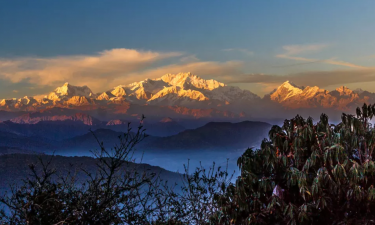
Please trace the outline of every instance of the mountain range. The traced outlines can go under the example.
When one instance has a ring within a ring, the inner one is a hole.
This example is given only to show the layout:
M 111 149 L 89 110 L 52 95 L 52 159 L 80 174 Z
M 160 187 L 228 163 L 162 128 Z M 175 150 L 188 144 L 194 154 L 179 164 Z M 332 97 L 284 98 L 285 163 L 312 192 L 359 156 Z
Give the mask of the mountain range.
M 222 104 L 229 104 L 238 101 L 252 101 L 260 97 L 247 90 L 242 90 L 237 87 L 230 87 L 224 84 L 214 80 L 205 80 L 197 76 L 190 73 L 181 73 L 176 75 L 167 74 L 157 79 L 147 79 L 143 81 L 132 83 L 128 85 L 120 85 L 106 92 L 94 94 L 89 87 L 85 86 L 79 87 L 66 83 L 62 86 L 57 88 L 52 92 L 42 98 L 26 97 L 18 99 L 14 98 L 9 100 L 4 99 L 0 101 L 0 107 L 4 110 L 18 110 L 33 111 L 40 108 L 48 108 L 52 106 L 68 107 L 74 107 L 92 105 L 102 105 L 131 103 L 152 105 L 175 106 L 180 106 L 194 108 L 201 108 L 208 105 L 216 106 Z
M 124 131 L 114 130 L 110 127 L 100 128 L 90 131 L 88 125 L 83 125 L 84 129 L 77 126 L 71 125 L 78 122 L 68 122 L 69 125 L 61 127 L 61 122 L 42 122 L 35 124 L 16 124 L 9 122 L 0 125 L 0 147 L 2 147 L 4 152 L 27 152 L 26 150 L 33 152 L 40 152 L 51 153 L 55 151 L 58 154 L 63 154 L 67 152 L 86 153 L 99 147 L 97 142 L 95 136 L 108 148 L 112 148 L 115 144 L 119 144 L 119 136 L 123 135 Z M 272 126 L 266 122 L 244 121 L 239 123 L 221 122 L 211 122 L 201 127 L 194 129 L 186 129 L 176 134 L 164 137 L 153 136 L 151 135 L 138 144 L 138 149 L 151 153 L 180 151 L 189 152 L 208 150 L 225 150 L 234 151 L 239 149 L 243 150 L 254 145 L 258 145 L 263 138 L 267 136 L 269 130 Z M 63 133 L 71 133 L 70 135 Z
M 365 103 L 370 103 L 370 104 L 375 102 L 375 93 L 371 93 L 360 89 L 354 91 L 344 86 L 339 87 L 332 91 L 328 91 L 320 88 L 316 86 L 312 87 L 309 86 L 305 87 L 300 87 L 288 81 L 286 81 L 280 86 L 268 95 L 271 100 L 280 104 L 287 108 L 293 109 L 298 108 L 317 108 L 317 107 L 338 109 L 341 110 L 345 110 L 354 106 Z
M 12 133 L 25 136 L 36 136 L 58 141 L 87 133 L 90 130 L 105 129 L 109 129 L 120 132 L 125 132 L 128 128 L 128 124 L 134 131 L 139 125 L 139 121 L 129 121 L 119 120 L 101 121 L 87 114 L 79 113 L 72 114 L 69 109 L 64 109 L 61 111 L 67 115 L 56 115 L 56 112 L 52 112 L 55 116 L 47 116 L 39 112 L 29 113 L 15 118 L 8 121 L 4 121 L 0 123 L 0 131 Z M 184 126 L 171 118 L 167 117 L 159 121 L 153 122 L 146 121 L 142 123 L 143 128 L 147 129 L 147 134 L 161 137 L 173 135 L 186 130 Z
M 0 120 L 10 119 L 8 112 L 17 112 L 17 116 L 24 113 L 23 118 L 15 119 L 19 122 L 35 123 L 43 120 L 79 120 L 80 114 L 68 115 L 57 111 L 67 109 L 71 109 L 78 113 L 84 112 L 101 120 L 128 120 L 132 118 L 139 118 L 143 114 L 157 120 L 167 117 L 175 119 L 220 119 L 224 121 L 275 117 L 275 111 L 278 112 L 277 116 L 281 117 L 298 112 L 306 112 L 313 113 L 314 109 L 318 112 L 327 111 L 352 111 L 355 107 L 364 103 L 373 103 L 375 99 L 375 93 L 361 90 L 351 90 L 344 86 L 330 91 L 315 86 L 300 87 L 287 80 L 276 89 L 262 98 L 251 92 L 213 80 L 205 80 L 191 73 L 180 73 L 178 74 L 167 74 L 155 79 L 149 79 L 125 85 L 120 85 L 101 93 L 95 93 L 87 86 L 78 87 L 67 83 L 41 98 L 31 97 L 4 99 L 0 101 Z M 43 116 L 34 120 L 28 118 L 32 112 L 34 116 L 39 112 Z M 58 108 L 55 113 L 50 113 L 52 108 Z M 95 121 L 86 121 L 83 123 L 95 123 Z

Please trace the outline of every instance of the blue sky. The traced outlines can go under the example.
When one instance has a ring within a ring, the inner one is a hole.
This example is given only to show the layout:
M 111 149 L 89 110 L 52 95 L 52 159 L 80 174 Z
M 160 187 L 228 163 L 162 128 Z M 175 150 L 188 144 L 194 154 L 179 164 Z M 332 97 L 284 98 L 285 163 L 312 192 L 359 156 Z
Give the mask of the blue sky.
M 219 80 L 248 89 L 261 95 L 268 92 L 285 80 L 283 76 L 287 79 L 294 79 L 303 85 L 316 85 L 330 89 L 343 85 L 353 88 L 361 87 L 375 92 L 373 76 L 375 55 L 375 1 L 366 0 L 360 1 L 344 0 L 320 1 L 259 1 L 239 0 L 235 1 L 209 0 L 192 0 L 188 1 L 164 0 L 159 1 L 147 0 L 127 1 L 71 0 L 57 1 L 43 0 L 29 1 L 14 0 L 0 2 L 0 98 L 6 97 L 43 94 L 66 81 L 78 85 L 87 84 L 95 91 L 102 91 L 114 85 L 143 79 L 148 76 L 159 77 L 170 69 L 172 73 L 181 70 L 190 70 L 200 76 Z M 321 77 L 332 76 L 330 83 L 318 82 L 312 78 L 317 71 L 321 75 L 322 70 L 328 73 Z M 353 71 L 354 80 L 347 75 L 341 80 L 341 72 Z M 95 58 L 95 63 L 87 60 Z

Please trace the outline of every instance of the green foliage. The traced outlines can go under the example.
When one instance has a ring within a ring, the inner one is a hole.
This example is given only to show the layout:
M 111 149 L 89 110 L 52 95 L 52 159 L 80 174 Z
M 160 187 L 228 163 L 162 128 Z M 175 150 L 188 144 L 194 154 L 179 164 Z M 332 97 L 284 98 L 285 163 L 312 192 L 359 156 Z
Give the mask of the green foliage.
M 219 220 L 223 224 L 375 224 L 375 165 L 374 161 L 375 135 L 375 129 L 369 122 L 375 113 L 375 106 L 364 104 L 362 108 L 358 108 L 356 116 L 343 114 L 341 124 L 329 124 L 327 115 L 322 114 L 319 121 L 314 124 L 312 118 L 305 119 L 297 115 L 294 119 L 284 121 L 283 127 L 273 126 L 269 133 L 269 139 L 264 139 L 259 150 L 248 149 L 238 160 L 238 165 L 241 170 L 241 174 L 237 179 L 235 184 L 228 186 L 226 194 L 215 196 L 220 203 L 222 215 Z

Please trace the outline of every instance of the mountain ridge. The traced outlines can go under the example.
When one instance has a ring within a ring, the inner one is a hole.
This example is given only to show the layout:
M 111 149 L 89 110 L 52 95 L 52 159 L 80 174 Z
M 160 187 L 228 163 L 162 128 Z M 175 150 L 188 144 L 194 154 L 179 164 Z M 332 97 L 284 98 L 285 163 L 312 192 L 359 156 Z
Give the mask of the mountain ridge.
M 180 73 L 176 74 L 166 74 L 156 79 L 147 79 L 129 84 L 119 85 L 109 90 L 96 94 L 87 86 L 75 86 L 67 83 L 41 98 L 28 97 L 0 100 L 0 110 L 15 112 L 21 111 L 32 112 L 57 107 L 75 109 L 79 112 L 86 111 L 103 111 L 107 115 L 112 115 L 111 119 L 123 119 L 120 115 L 139 116 L 148 112 L 150 116 L 168 117 L 177 115 L 181 117 L 200 118 L 247 118 L 252 119 L 271 115 L 263 115 L 267 111 L 276 111 L 284 113 L 298 109 L 320 108 L 332 110 L 347 111 L 364 103 L 373 103 L 375 99 L 375 93 L 362 90 L 352 90 L 343 86 L 331 91 L 326 90 L 316 86 L 299 86 L 290 81 L 286 81 L 273 91 L 262 98 L 248 90 L 243 90 L 235 86 L 229 86 L 213 79 L 207 80 L 190 73 Z
M 272 124 L 256 121 L 243 121 L 238 123 L 224 122 L 210 122 L 200 127 L 193 129 L 185 129 L 165 137 L 149 136 L 140 143 L 137 148 L 151 153 L 160 152 L 192 150 L 222 150 L 229 149 L 234 151 L 238 149 L 245 149 L 254 145 L 258 145 L 261 140 L 266 136 Z M 76 129 L 75 135 L 64 139 L 54 139 L 41 135 L 43 130 L 36 132 L 35 129 L 40 127 L 34 127 L 38 124 L 15 124 L 20 132 L 16 132 L 17 128 L 12 130 L 12 124 L 0 124 L 0 146 L 11 148 L 16 148 L 33 151 L 37 151 L 49 153 L 56 151 L 56 155 L 68 151 L 87 151 L 97 149 L 99 146 L 92 132 L 95 134 L 100 142 L 103 142 L 106 147 L 110 148 L 119 143 L 118 137 L 123 135 L 126 130 L 123 129 L 115 130 L 110 126 L 99 127 L 91 130 L 86 126 L 82 128 L 76 127 L 63 127 L 61 132 L 65 132 L 71 128 Z M 52 130 L 57 130 L 50 124 L 41 124 L 45 127 L 52 126 Z M 136 131 L 136 128 L 131 131 Z M 171 122 L 165 123 L 170 124 Z

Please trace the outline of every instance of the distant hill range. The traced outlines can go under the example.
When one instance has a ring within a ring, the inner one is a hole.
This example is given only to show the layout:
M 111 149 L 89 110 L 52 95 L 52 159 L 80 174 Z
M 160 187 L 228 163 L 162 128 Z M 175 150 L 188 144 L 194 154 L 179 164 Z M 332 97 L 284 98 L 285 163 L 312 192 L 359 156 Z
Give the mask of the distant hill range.
M 144 149 L 165 150 L 192 150 L 196 149 L 205 150 L 216 150 L 223 149 L 228 150 L 245 149 L 259 143 L 265 138 L 266 138 L 271 127 L 270 124 L 262 122 L 245 121 L 237 123 L 223 122 L 211 122 L 199 128 L 184 131 L 172 136 L 154 139 L 156 140 L 144 144 Z
M 38 157 L 40 157 L 45 163 L 49 160 L 51 156 L 47 155 L 23 154 L 8 154 L 6 155 L 0 155 L 0 193 L 4 193 L 5 190 L 9 190 L 10 185 L 15 184 L 20 184 L 30 173 L 28 166 L 30 164 L 35 164 L 39 172 L 41 167 Z M 51 169 L 56 168 L 60 175 L 65 175 L 69 172 L 74 173 L 75 170 L 80 171 L 80 169 L 84 169 L 87 171 L 94 173 L 97 168 L 96 164 L 97 160 L 91 157 L 72 157 L 54 156 L 50 167 Z M 164 181 L 168 180 L 169 185 L 181 182 L 181 175 L 177 173 L 168 171 L 159 167 L 140 163 L 129 163 L 124 168 L 125 170 L 134 169 L 140 173 L 145 170 L 148 173 L 155 173 L 161 177 Z M 88 178 L 84 173 L 80 172 L 77 175 L 78 183 L 83 181 Z
M 146 79 L 142 81 L 129 84 L 122 84 L 104 92 L 94 93 L 88 86 L 76 86 L 66 83 L 43 97 L 28 97 L 0 100 L 0 120 L 15 119 L 14 122 L 34 123 L 48 119 L 59 120 L 65 120 L 69 117 L 73 120 L 84 120 L 84 124 L 97 122 L 84 118 L 80 118 L 82 113 L 95 117 L 102 121 L 117 120 L 126 120 L 137 119 L 144 113 L 148 118 L 158 121 L 166 117 L 170 117 L 176 119 L 200 119 L 229 121 L 252 120 L 259 118 L 283 118 L 293 116 L 297 113 L 316 116 L 322 112 L 331 113 L 335 115 L 342 111 L 354 112 L 355 107 L 367 103 L 375 103 L 375 93 L 361 90 L 351 90 L 343 86 L 331 91 L 315 87 L 301 87 L 289 81 L 285 82 L 269 94 L 262 98 L 251 92 L 213 80 L 206 80 L 190 73 L 180 73 L 178 74 L 167 74 L 155 79 Z M 62 108 L 75 110 L 75 114 L 66 114 L 62 112 L 58 114 L 45 115 L 46 111 L 55 108 Z M 31 118 L 28 112 L 40 112 L 42 116 L 38 118 Z M 18 112 L 13 115 L 5 112 Z
M 86 153 L 99 147 L 93 134 L 109 148 L 120 142 L 118 137 L 124 133 L 115 130 L 99 128 L 92 133 L 87 130 L 88 126 L 83 124 L 77 125 L 77 122 L 65 123 L 60 124 L 60 120 L 55 122 L 40 122 L 36 124 L 17 124 L 10 122 L 0 124 L 0 147 L 5 147 L 18 149 L 50 153 L 54 151 L 62 153 L 65 151 L 81 151 Z M 211 122 L 199 128 L 186 130 L 170 136 L 164 137 L 150 136 L 144 139 L 137 147 L 139 150 L 151 152 L 186 151 L 203 150 L 228 150 L 245 149 L 253 145 L 259 144 L 262 139 L 266 137 L 271 125 L 267 123 L 261 122 L 244 121 L 239 123 L 219 122 Z M 60 137 L 60 135 L 69 136 L 68 134 L 76 136 L 60 140 L 53 137 Z M 80 132 L 84 134 L 77 134 Z
M 127 130 L 129 123 L 132 129 L 137 129 L 140 123 L 140 119 L 120 120 L 101 121 L 87 114 L 81 113 L 77 113 L 75 109 L 53 108 L 25 114 L 6 121 L 0 122 L 0 131 L 12 133 L 27 136 L 35 136 L 47 138 L 53 140 L 61 140 L 74 137 L 79 135 L 86 134 L 89 130 L 106 129 L 110 129 L 116 131 L 123 132 Z M 169 117 L 165 117 L 158 121 L 153 120 L 151 121 L 145 120 L 142 125 L 147 130 L 147 134 L 160 137 L 173 135 L 183 131 L 186 129 L 183 125 Z

